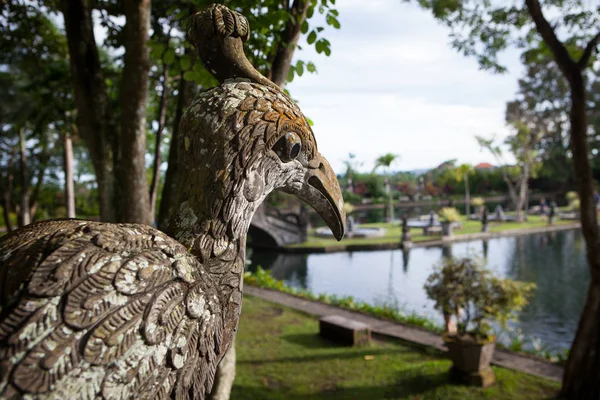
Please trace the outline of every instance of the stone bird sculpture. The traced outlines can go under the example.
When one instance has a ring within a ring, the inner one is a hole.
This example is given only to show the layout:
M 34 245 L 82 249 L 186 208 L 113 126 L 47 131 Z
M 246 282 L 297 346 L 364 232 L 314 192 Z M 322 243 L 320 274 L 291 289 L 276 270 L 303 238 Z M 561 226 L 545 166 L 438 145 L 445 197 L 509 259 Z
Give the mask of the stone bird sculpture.
M 242 43 L 250 35 L 247 19 L 221 5 L 213 5 L 190 18 L 190 38 L 198 48 L 206 68 L 222 81 L 221 85 L 198 96 L 182 118 L 180 152 L 183 166 L 178 191 L 179 205 L 165 233 L 146 225 L 106 223 L 78 220 L 57 220 L 35 223 L 0 238 L 0 398 L 57 399 L 146 399 L 203 399 L 211 390 L 216 368 L 231 342 L 241 310 L 244 258 L 247 231 L 254 211 L 274 188 L 291 193 L 310 204 L 329 225 L 336 238 L 341 239 L 346 226 L 340 187 L 328 162 L 320 155 L 310 126 L 297 105 L 275 85 L 259 74 L 244 57 Z

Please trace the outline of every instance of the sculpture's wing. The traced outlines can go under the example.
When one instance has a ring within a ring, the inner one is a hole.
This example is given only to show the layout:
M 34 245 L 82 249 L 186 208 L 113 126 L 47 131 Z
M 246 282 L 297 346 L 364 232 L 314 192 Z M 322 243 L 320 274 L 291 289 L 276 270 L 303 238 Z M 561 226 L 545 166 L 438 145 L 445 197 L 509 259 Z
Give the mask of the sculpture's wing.
M 106 224 L 71 220 L 39 223 L 0 240 L 0 264 L 2 291 L 2 310 L 0 316 L 0 398 L 25 394 L 69 398 L 169 398 L 173 392 L 179 398 L 202 398 L 205 391 L 210 391 L 215 370 L 221 355 L 222 320 L 220 306 L 211 279 L 204 276 L 200 265 L 180 244 L 162 233 L 147 226 L 128 224 Z

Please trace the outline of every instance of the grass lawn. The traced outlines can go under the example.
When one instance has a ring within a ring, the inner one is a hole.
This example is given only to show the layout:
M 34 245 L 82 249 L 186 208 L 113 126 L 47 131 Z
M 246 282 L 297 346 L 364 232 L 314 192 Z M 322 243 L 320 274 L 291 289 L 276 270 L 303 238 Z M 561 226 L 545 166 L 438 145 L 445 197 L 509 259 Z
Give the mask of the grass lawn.
M 438 355 L 425 353 L 420 350 L 396 343 L 374 343 L 367 347 L 356 348 L 342 347 L 323 340 L 318 335 L 318 321 L 302 313 L 256 298 L 245 296 L 236 344 L 237 354 L 237 373 L 231 397 L 236 400 L 305 399 L 446 399 L 553 399 L 559 388 L 559 383 L 495 367 L 497 382 L 493 387 L 486 389 L 471 388 L 450 384 L 446 377 L 451 363 Z
M 362 227 L 382 227 L 386 229 L 386 233 L 384 237 L 370 238 L 344 238 L 340 243 L 333 239 L 317 237 L 313 230 L 309 232 L 307 241 L 297 244 L 290 245 L 287 247 L 322 247 L 346 245 L 369 244 L 394 243 L 398 243 L 401 236 L 401 228 L 400 223 L 369 223 L 359 225 Z M 529 216 L 527 222 L 520 223 L 514 222 L 490 222 L 490 231 L 497 232 L 508 230 L 527 229 L 544 227 L 548 226 L 547 220 L 535 215 L 536 216 Z M 462 229 L 454 229 L 454 235 L 458 236 L 468 234 L 479 233 L 481 230 L 481 221 L 466 220 L 463 216 L 462 225 Z M 411 233 L 412 241 L 415 242 L 440 239 L 440 233 L 427 236 L 422 234 L 423 230 L 420 228 L 412 228 Z M 571 224 L 578 221 L 561 220 L 555 219 L 555 225 Z

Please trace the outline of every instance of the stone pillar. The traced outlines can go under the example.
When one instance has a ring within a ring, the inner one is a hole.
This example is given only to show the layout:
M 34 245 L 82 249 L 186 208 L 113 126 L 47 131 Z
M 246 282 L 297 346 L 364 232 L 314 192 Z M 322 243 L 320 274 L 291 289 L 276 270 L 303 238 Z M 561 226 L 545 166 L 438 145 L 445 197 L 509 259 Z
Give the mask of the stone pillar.
M 488 211 L 487 207 L 484 206 L 484 207 L 481 220 L 482 224 L 481 232 L 489 232 L 488 217 Z
M 549 225 L 553 225 L 556 214 L 557 203 L 554 201 L 551 202 L 548 218 L 548 223 Z
M 402 229 L 401 244 L 403 249 L 409 248 L 413 245 L 412 244 L 410 233 L 410 229 L 408 225 L 408 218 L 405 214 L 402 219 Z
M 355 221 L 353 217 L 354 216 L 348 216 L 347 219 L 347 229 L 348 237 L 351 237 L 353 232 L 354 232 L 355 226 Z

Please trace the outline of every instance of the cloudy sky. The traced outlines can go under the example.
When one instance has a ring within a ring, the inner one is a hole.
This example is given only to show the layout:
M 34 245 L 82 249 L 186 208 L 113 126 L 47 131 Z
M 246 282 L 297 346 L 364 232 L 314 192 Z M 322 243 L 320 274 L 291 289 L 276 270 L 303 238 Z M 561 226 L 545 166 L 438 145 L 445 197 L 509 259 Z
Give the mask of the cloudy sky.
M 492 156 L 481 150 L 474 139 L 474 135 L 505 137 L 509 133 L 503 121 L 505 102 L 514 99 L 517 88 L 517 80 L 522 71 L 517 51 L 507 52 L 502 59 L 508 67 L 509 72 L 501 76 L 479 70 L 476 60 L 462 56 L 449 46 L 448 29 L 436 22 L 430 14 L 414 5 L 395 0 L 339 0 L 336 5 L 339 12 L 340 30 L 326 29 L 323 35 L 331 42 L 332 52 L 330 57 L 319 55 L 305 43 L 299 43 L 303 48 L 296 57 L 305 61 L 312 60 L 317 66 L 318 74 L 306 74 L 290 83 L 287 87 L 304 112 L 314 123 L 314 129 L 320 152 L 326 156 L 336 171 L 340 173 L 344 171 L 343 161 L 351 152 L 364 163 L 363 170 L 371 170 L 376 157 L 389 152 L 400 154 L 400 161 L 393 167 L 401 171 L 434 167 L 444 161 L 455 158 L 466 163 L 493 162 Z

